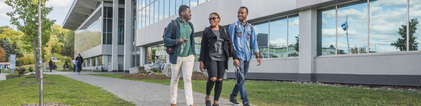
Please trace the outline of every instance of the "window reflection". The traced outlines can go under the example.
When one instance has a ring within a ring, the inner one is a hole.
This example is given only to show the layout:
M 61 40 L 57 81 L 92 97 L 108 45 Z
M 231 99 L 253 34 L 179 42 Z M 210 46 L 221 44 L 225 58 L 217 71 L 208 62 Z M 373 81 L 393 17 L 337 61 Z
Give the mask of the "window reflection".
M 298 57 L 299 55 L 299 38 L 298 40 L 299 34 L 299 17 L 297 16 L 292 16 L 288 18 L 288 25 L 289 23 L 288 28 L 288 57 Z
M 255 25 L 254 27 L 256 36 L 259 49 L 259 54 L 261 57 L 262 58 L 268 58 L 270 54 L 269 55 L 268 44 L 268 24 L 269 26 L 268 22 L 263 22 L 265 23 L 260 23 Z M 255 58 L 255 56 L 252 56 L 252 58 Z M 249 49 L 252 50 L 252 48 Z
M 338 45 L 338 50 L 343 50 L 344 52 L 345 53 L 339 52 L 337 53 L 340 54 L 354 54 L 367 53 L 367 41 L 368 37 L 367 32 L 367 2 L 365 1 L 360 1 L 352 3 L 342 6 L 338 6 L 338 26 Z
M 197 6 L 198 2 L 198 0 L 190 0 L 190 6 L 191 8 Z
M 328 8 L 318 11 L 321 12 L 321 18 L 320 18 L 318 23 L 320 23 L 319 26 L 321 26 L 320 31 L 319 29 L 321 36 L 321 44 L 318 45 L 321 45 L 321 53 L 320 51 L 318 55 L 335 55 L 336 45 L 336 19 L 335 7 L 330 7 L 332 8 Z M 338 51 L 338 53 L 343 53 L 343 51 L 344 50 L 340 50 L 341 52 Z
M 166 61 L 166 56 L 167 54 L 164 48 L 163 44 L 159 44 L 161 45 L 157 45 L 148 47 L 147 62 L 149 64 L 155 63 L 155 56 L 158 56 L 162 63 L 165 63 Z
M 76 31 L 75 32 L 75 49 L 76 53 L 80 53 L 82 52 L 90 49 L 101 44 L 101 32 L 102 18 L 99 18 L 85 29 L 80 29 Z
M 410 24 L 411 30 L 411 28 L 415 28 L 416 29 L 414 35 L 413 33 L 413 37 L 410 37 L 410 42 L 414 41 L 413 43 L 409 43 L 413 45 L 413 49 L 410 49 L 410 51 L 414 51 L 419 50 L 421 49 L 421 26 L 419 21 L 418 24 Z M 421 1 L 419 0 L 409 0 L 410 6 L 410 12 L 409 10 L 410 19 L 417 19 L 415 20 L 420 21 L 421 19 Z M 412 36 L 411 34 L 410 36 Z
M 270 21 L 270 41 L 269 48 L 270 46 L 269 55 L 270 53 L 269 58 L 273 58 L 286 57 L 288 56 L 287 49 L 287 19 L 285 18 L 282 19 Z
M 370 53 L 390 52 L 405 51 L 407 51 L 406 50 L 406 45 L 401 45 L 397 47 L 393 45 L 392 44 L 398 41 L 399 38 L 402 39 L 401 34 L 399 34 L 399 29 L 402 28 L 402 24 L 406 26 L 406 22 L 407 10 L 406 1 L 386 0 L 378 0 L 376 1 L 370 2 Z M 399 47 L 404 48 L 405 48 L 405 49 L 400 50 Z M 406 42 L 404 39 L 401 44 Z M 405 31 L 404 36 L 406 36 L 406 32 Z
M 202 36 L 199 36 L 194 38 L 195 42 L 195 50 L 196 54 L 195 58 L 195 62 L 197 62 L 200 57 L 200 53 L 201 47 Z

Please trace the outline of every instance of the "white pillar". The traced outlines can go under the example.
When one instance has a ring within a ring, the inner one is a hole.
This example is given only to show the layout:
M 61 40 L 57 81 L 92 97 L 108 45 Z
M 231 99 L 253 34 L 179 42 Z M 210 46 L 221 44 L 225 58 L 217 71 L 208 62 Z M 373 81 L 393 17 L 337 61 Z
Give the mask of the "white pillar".
M 106 55 L 102 55 L 102 66 L 104 70 L 108 70 L 108 57 L 110 56 Z
M 95 57 L 96 62 L 95 60 L 95 66 L 100 66 L 99 63 L 98 59 L 99 61 L 99 56 Z
M 299 11 L 299 34 L 300 32 L 299 41 L 300 45 L 299 46 L 300 51 L 299 62 L 299 71 L 298 80 L 301 81 L 311 81 L 312 79 L 312 74 L 315 70 L 314 65 L 314 59 L 317 55 L 317 9 L 307 9 L 309 10 L 305 10 Z
M 118 1 L 120 0 L 113 0 L 113 10 L 112 15 L 113 13 L 112 20 L 112 48 L 111 65 L 112 71 L 118 71 L 118 65 L 117 67 L 118 57 L 118 41 L 117 43 L 118 39 L 118 8 L 119 3 Z
M 140 52 L 139 59 L 140 57 L 139 62 L 139 66 L 142 66 L 140 67 L 144 66 L 145 62 L 145 57 L 146 59 L 145 55 L 146 55 L 145 47 L 140 47 Z
M 132 52 L 133 44 L 133 24 L 132 20 L 133 16 L 132 11 L 133 10 L 132 5 L 132 0 L 125 0 L 125 7 L 124 31 L 124 59 L 123 70 L 128 72 L 131 67 Z

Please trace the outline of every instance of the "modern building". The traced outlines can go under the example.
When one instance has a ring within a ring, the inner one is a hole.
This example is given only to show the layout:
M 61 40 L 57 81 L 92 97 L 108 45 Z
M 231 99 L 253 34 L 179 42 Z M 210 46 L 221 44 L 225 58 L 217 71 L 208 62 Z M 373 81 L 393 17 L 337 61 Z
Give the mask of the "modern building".
M 377 84 L 390 85 L 421 86 L 421 54 L 420 49 L 421 29 L 419 23 L 421 16 L 421 2 L 417 0 L 74 0 L 62 27 L 76 31 L 75 54 L 81 54 L 86 60 L 84 70 L 95 70 L 114 71 L 128 71 L 131 67 L 141 66 L 155 62 L 153 56 L 158 56 L 169 63 L 163 45 L 162 36 L 164 29 L 170 21 L 178 17 L 178 6 L 183 5 L 189 5 L 192 12 L 192 23 L 194 23 L 197 58 L 199 58 L 201 35 L 203 31 L 209 24 L 207 19 L 211 12 L 218 12 L 221 16 L 220 25 L 227 27 L 237 20 L 238 7 L 245 6 L 249 8 L 248 22 L 254 25 L 254 30 L 258 39 L 259 49 L 262 55 L 262 66 L 256 66 L 256 59 L 252 59 L 246 79 L 314 81 L 339 83 Z M 233 78 L 233 66 L 229 66 L 228 77 Z M 410 46 L 406 46 L 406 39 L 408 35 Z M 405 33 L 409 22 L 410 33 Z M 198 61 L 193 70 L 198 70 Z

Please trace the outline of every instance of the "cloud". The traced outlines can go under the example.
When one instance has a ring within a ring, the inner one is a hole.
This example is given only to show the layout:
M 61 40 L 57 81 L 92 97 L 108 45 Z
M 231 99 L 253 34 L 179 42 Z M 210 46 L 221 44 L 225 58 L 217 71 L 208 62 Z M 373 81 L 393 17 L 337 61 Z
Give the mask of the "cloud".
M 10 17 L 6 15 L 6 13 L 12 11 L 12 8 L 3 2 L 5 2 L 5 0 L 0 0 L 0 19 L 10 19 Z
M 278 38 L 274 40 L 270 40 L 270 44 L 276 44 L 278 46 L 282 46 L 280 47 L 286 46 L 287 42 L 286 39 L 280 38 Z
M 322 29 L 323 38 L 332 37 L 336 37 L 336 29 L 332 28 L 334 29 Z M 348 32 L 348 37 L 351 38 L 357 38 L 363 36 L 363 35 L 365 36 L 368 34 L 363 34 L 357 33 L 359 32 L 355 29 L 349 29 Z M 345 31 L 340 27 L 338 27 L 338 37 L 346 37 L 346 31 Z
M 322 18 L 322 24 L 323 24 L 327 26 L 329 26 L 325 19 L 326 18 Z
M 57 8 L 58 7 L 70 7 L 72 5 L 73 1 L 74 0 L 49 0 L 46 4 L 47 7 L 51 7 L 50 6 Z
M 372 2 L 372 6 L 406 6 L 406 0 L 379 0 L 373 3 Z
M 299 26 L 299 18 L 298 18 L 291 20 L 289 23 L 289 27 L 295 27 Z

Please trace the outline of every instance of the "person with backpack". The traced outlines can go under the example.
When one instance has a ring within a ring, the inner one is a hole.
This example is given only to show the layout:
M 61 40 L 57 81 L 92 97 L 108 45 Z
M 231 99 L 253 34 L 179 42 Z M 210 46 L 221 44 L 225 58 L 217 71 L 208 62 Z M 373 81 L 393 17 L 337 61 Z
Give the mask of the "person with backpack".
M 80 72 L 82 67 L 81 67 L 84 61 L 82 56 L 79 54 L 78 55 L 76 58 L 77 64 L 77 70 L 75 70 L 79 73 L 77 74 L 80 75 Z
M 236 52 L 233 47 L 232 42 L 229 35 L 224 27 L 220 26 L 219 23 L 221 18 L 219 14 L 214 12 L 209 15 L 209 19 L 210 27 L 205 28 L 204 32 L 203 30 L 202 38 L 200 56 L 199 60 L 200 62 L 200 69 L 203 73 L 203 69 L 207 69 L 207 71 L 209 78 L 206 85 L 206 93 L 205 102 L 206 106 L 211 106 L 211 102 L 210 93 L 215 85 L 214 94 L 214 101 L 213 106 L 219 106 L 218 101 L 222 90 L 222 86 L 223 78 L 226 69 L 228 69 L 228 58 L 232 56 L 234 61 L 238 66 L 239 61 Z
M 236 76 L 237 76 L 237 80 L 232 92 L 230 95 L 229 103 L 230 102 L 235 105 L 239 104 L 236 99 L 238 92 L 240 92 L 242 103 L 243 101 L 243 106 L 250 106 L 249 101 L 247 97 L 246 90 L 244 85 L 245 81 L 245 77 L 249 69 L 249 64 L 252 57 L 251 57 L 253 52 L 254 53 L 256 57 L 258 64 L 259 67 L 261 63 L 261 59 L 260 59 L 258 46 L 254 28 L 251 24 L 247 22 L 248 11 L 247 7 L 241 6 L 243 7 L 240 7 L 237 14 L 238 20 L 238 21 L 234 23 L 229 26 L 229 30 L 230 36 L 232 40 L 234 48 L 235 49 L 240 62 L 239 69 L 240 69 Z M 250 50 L 250 46 L 252 49 L 254 50 Z
M 172 74 L 171 77 L 170 90 L 171 106 L 176 106 L 177 100 L 178 81 L 179 81 L 180 72 L 183 71 L 184 89 L 185 93 L 186 103 L 189 106 L 193 106 L 193 96 L 191 79 L 193 72 L 194 61 L 196 53 L 195 52 L 194 29 L 193 24 L 189 21 L 191 18 L 191 11 L 189 7 L 185 5 L 181 5 L 179 8 L 179 17 L 172 21 L 168 24 L 164 34 L 163 41 L 164 45 L 166 46 L 166 50 L 169 55 L 171 66 L 171 70 Z

